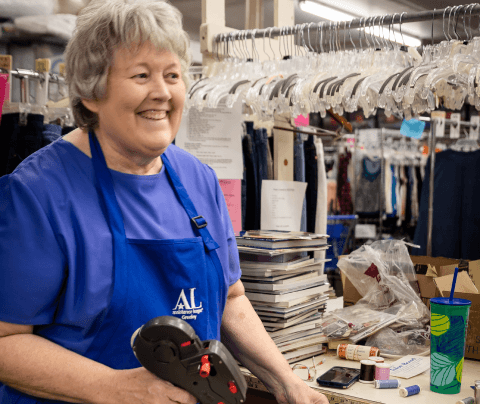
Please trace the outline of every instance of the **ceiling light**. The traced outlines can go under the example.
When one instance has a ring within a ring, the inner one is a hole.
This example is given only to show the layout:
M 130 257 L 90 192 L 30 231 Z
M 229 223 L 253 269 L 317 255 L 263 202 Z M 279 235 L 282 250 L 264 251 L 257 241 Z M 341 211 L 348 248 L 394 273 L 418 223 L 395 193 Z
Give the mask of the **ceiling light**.
M 308 0 L 298 2 L 301 10 L 318 16 L 325 19 L 332 21 L 347 21 L 354 20 L 355 16 L 319 3 Z
M 314 1 L 308 0 L 299 0 L 299 6 L 302 11 L 310 13 L 327 20 L 336 22 L 343 21 L 350 21 L 358 17 Z M 402 44 L 405 43 L 406 46 L 418 47 L 422 44 L 421 40 L 412 36 L 406 34 L 400 35 L 400 32 L 391 30 L 389 32 L 390 41 Z M 381 39 L 386 36 L 386 27 L 381 31 L 381 27 L 375 26 L 372 31 L 372 27 L 366 27 L 367 33 L 372 33 Z

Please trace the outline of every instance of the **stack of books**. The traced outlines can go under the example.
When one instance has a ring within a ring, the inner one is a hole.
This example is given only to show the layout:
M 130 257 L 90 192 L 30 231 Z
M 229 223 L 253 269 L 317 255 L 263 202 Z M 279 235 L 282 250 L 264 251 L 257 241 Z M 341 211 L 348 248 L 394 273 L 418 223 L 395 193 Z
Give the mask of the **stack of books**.
M 236 238 L 240 254 L 240 264 L 242 271 L 242 280 L 246 293 L 267 331 L 290 364 L 325 352 L 324 344 L 328 341 L 321 331 L 320 325 L 331 288 L 325 274 L 321 273 L 321 263 L 329 261 L 312 258 L 308 255 L 308 251 L 324 250 L 328 249 L 327 240 L 328 236 L 301 232 L 257 231 L 249 231 Z

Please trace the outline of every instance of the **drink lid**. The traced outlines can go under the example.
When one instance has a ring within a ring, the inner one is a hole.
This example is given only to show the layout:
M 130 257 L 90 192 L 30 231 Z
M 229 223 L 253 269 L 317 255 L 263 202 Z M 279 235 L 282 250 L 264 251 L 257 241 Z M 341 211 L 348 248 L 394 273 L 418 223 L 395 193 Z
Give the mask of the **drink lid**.
M 435 298 L 431 298 L 430 301 L 432 303 L 441 305 L 445 305 L 462 306 L 471 305 L 471 301 L 466 299 L 453 298 L 451 301 L 449 298 L 443 297 L 439 297 Z

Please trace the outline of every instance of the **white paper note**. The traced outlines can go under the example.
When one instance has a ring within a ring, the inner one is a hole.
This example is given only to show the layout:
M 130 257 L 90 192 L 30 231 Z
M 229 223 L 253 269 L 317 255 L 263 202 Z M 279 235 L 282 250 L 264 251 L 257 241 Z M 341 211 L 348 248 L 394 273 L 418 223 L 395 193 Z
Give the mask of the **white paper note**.
M 415 376 L 419 374 L 424 372 L 430 368 L 430 356 L 424 357 L 412 355 L 408 355 L 398 360 L 391 364 L 390 371 L 390 375 L 393 376 L 407 379 Z
M 201 111 L 191 108 L 183 118 L 175 141 L 176 145 L 192 154 L 202 162 L 214 169 L 219 179 L 243 179 L 242 139 L 243 129 L 243 117 L 241 111 L 241 103 L 236 103 L 231 109 L 224 106 L 217 108 L 205 108 Z
M 303 204 L 307 183 L 292 181 L 284 181 L 262 180 L 261 205 L 261 230 L 277 230 L 300 231 L 301 217 Z

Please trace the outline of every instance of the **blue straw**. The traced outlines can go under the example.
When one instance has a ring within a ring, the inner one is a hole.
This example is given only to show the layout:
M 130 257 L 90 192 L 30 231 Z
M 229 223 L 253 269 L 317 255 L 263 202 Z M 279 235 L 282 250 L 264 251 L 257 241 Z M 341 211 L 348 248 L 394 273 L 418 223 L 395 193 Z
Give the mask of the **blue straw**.
M 454 291 L 455 289 L 458 272 L 458 267 L 456 267 L 455 270 L 453 278 L 453 280 L 450 295 L 450 299 L 449 297 L 450 303 L 453 301 Z

